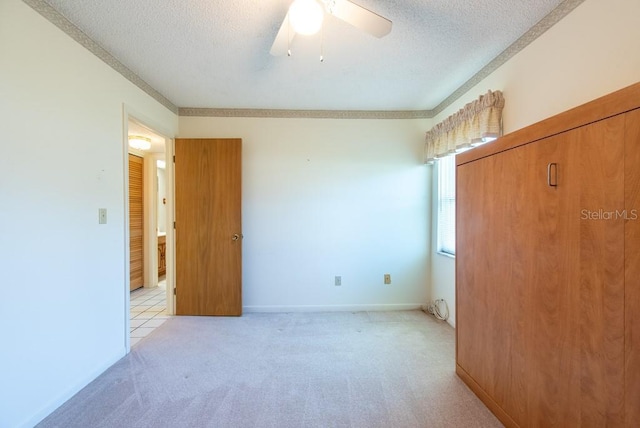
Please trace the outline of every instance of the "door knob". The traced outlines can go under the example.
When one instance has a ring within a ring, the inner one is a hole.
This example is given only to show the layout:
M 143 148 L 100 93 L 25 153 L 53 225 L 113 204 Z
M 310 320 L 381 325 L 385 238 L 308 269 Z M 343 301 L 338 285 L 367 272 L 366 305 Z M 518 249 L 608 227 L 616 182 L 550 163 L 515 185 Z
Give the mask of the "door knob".
M 232 240 L 234 241 L 238 241 L 241 237 L 241 235 L 239 234 L 235 234 L 232 236 Z

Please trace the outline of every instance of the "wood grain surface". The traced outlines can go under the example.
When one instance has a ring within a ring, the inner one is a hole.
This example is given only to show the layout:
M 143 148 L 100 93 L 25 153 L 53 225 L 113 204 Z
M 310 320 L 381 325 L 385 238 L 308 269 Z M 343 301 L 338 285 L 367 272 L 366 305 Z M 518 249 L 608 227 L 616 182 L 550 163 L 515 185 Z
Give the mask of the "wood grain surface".
M 624 179 L 624 115 L 620 115 L 575 130 L 575 144 L 579 144 L 580 174 L 580 208 L 596 212 L 600 218 L 580 219 L 580 333 L 581 366 L 580 391 L 581 425 L 586 426 L 623 426 L 624 422 L 624 279 L 624 220 L 620 215 L 625 208 Z
M 242 315 L 242 247 L 241 206 L 241 161 L 242 141 L 238 139 L 175 139 L 176 233 L 176 314 L 181 315 Z M 234 241 L 234 235 L 238 235 L 238 239 Z
M 627 217 L 625 224 L 625 406 L 626 416 L 625 421 L 627 427 L 640 427 L 640 217 L 640 163 L 640 109 L 626 114 L 625 157 L 625 206 Z
M 625 110 L 640 103 L 637 84 L 627 92 L 620 92 L 565 114 L 540 123 L 517 135 L 522 140 L 475 157 L 465 153 L 465 160 L 457 162 L 457 246 L 456 265 L 457 370 L 461 377 L 507 426 L 557 427 L 588 426 L 640 426 L 640 223 L 640 110 Z M 555 164 L 557 172 L 549 183 L 548 164 Z M 580 111 L 589 121 L 578 128 Z M 625 109 L 622 115 L 608 113 Z
M 129 167 L 129 215 L 130 237 L 130 290 L 134 290 L 143 286 L 144 278 L 144 251 L 143 247 L 144 241 L 144 216 L 143 207 L 144 195 L 143 190 L 144 186 L 143 177 L 143 158 L 130 154 L 128 163 Z

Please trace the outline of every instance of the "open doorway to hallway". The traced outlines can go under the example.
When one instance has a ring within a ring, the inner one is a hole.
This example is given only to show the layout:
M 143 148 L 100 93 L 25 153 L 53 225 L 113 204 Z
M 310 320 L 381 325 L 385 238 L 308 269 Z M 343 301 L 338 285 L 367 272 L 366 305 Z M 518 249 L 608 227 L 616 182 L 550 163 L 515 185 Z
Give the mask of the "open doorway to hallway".
M 173 215 L 169 197 L 172 189 L 171 178 L 166 168 L 167 147 L 172 140 L 161 135 L 130 116 L 127 121 L 127 134 L 129 142 L 134 139 L 142 141 L 142 146 L 133 147 L 129 143 L 128 152 L 130 158 L 138 157 L 140 169 L 133 172 L 129 161 L 129 184 L 128 188 L 129 212 L 129 261 L 128 265 L 130 282 L 129 305 L 129 345 L 133 346 L 162 324 L 173 311 L 167 305 L 167 301 L 173 299 L 168 299 L 167 290 L 172 285 L 171 276 L 173 269 L 170 259 L 172 236 L 167 226 L 173 223 Z M 136 183 L 136 175 L 141 176 L 140 189 L 132 189 L 132 183 Z M 134 276 L 136 272 L 141 276 L 134 281 Z M 142 196 L 134 201 L 138 192 Z M 133 229 L 137 226 L 141 231 Z

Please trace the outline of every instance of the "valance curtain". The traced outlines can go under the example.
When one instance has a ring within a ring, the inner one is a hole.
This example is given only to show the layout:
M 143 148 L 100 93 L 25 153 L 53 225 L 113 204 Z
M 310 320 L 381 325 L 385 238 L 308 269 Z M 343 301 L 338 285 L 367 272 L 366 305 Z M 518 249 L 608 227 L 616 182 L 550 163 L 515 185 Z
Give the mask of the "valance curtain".
M 425 153 L 425 163 L 431 163 L 436 159 L 464 148 L 471 147 L 496 138 L 500 136 L 502 131 L 502 113 L 504 106 L 504 98 L 501 91 L 489 91 L 484 95 L 480 96 L 477 100 L 467 104 L 460 110 L 426 132 Z

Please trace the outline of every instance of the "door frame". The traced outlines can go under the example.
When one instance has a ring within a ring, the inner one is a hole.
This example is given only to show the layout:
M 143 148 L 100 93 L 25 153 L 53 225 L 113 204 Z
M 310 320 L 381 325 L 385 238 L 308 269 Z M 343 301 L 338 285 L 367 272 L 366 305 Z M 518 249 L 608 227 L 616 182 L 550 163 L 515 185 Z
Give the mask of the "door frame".
M 123 122 L 122 143 L 123 186 L 124 208 L 122 215 L 124 227 L 124 313 L 124 333 L 126 354 L 130 352 L 130 256 L 129 243 L 130 237 L 129 226 L 129 199 L 128 156 L 130 152 L 128 141 L 129 121 L 133 121 L 147 128 L 156 134 L 161 136 L 165 139 L 166 181 L 167 203 L 166 210 L 167 221 L 166 240 L 166 310 L 168 315 L 173 315 L 175 311 L 175 304 L 173 292 L 175 281 L 175 246 L 174 227 L 169 227 L 174 221 L 175 216 L 174 191 L 174 167 L 173 162 L 174 146 L 173 142 L 175 137 L 171 131 L 162 125 L 151 119 L 131 106 L 123 102 L 122 118 Z M 147 213 L 152 210 L 145 209 L 145 234 L 158 244 L 155 234 L 157 223 L 157 213 L 153 213 L 152 217 L 154 221 L 152 225 Z M 145 247 L 150 246 L 148 237 L 145 241 Z M 152 170 L 156 173 L 155 157 Z M 153 232 L 150 236 L 147 231 L 151 227 Z M 149 199 L 145 194 L 145 206 Z M 145 278 L 148 270 L 145 262 Z M 145 180 L 149 175 L 145 171 Z M 152 189 L 156 188 L 154 183 Z M 145 193 L 147 185 L 145 183 Z M 155 258 L 157 259 L 157 250 Z

